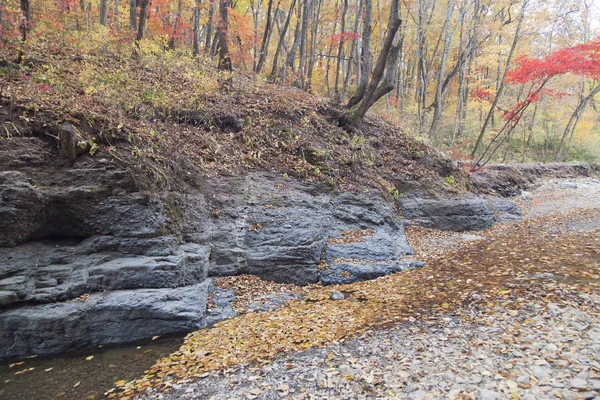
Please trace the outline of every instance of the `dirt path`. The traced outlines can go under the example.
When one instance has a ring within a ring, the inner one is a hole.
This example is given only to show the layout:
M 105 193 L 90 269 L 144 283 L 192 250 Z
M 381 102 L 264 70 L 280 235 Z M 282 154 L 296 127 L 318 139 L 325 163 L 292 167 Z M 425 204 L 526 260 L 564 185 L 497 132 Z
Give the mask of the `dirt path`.
M 328 296 L 334 288 L 312 288 L 304 299 L 272 312 L 250 313 L 188 336 L 180 351 L 158 362 L 143 379 L 121 385 L 119 395 L 124 397 L 147 389 L 146 398 L 241 399 L 373 399 L 464 398 L 493 399 L 593 398 L 600 393 L 600 310 L 598 305 L 600 281 L 600 182 L 589 179 L 567 181 L 549 181 L 519 201 L 525 210 L 523 222 L 500 225 L 489 231 L 472 234 L 447 234 L 419 229 L 409 232 L 420 257 L 428 261 L 428 268 L 343 287 L 347 294 L 345 300 L 333 301 Z M 171 389 L 167 394 L 155 391 Z

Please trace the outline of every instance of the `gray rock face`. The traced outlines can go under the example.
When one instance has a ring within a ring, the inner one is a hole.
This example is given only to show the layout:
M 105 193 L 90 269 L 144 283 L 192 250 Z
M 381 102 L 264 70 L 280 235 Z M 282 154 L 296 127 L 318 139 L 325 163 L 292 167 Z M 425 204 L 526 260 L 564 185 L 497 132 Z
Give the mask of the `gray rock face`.
M 398 202 L 402 213 L 407 223 L 443 230 L 458 231 L 482 230 L 491 227 L 495 222 L 494 210 L 488 200 L 482 198 L 462 199 L 464 198 L 448 199 L 430 199 L 414 198 L 412 199 L 399 199 Z
M 207 325 L 211 325 L 217 322 L 237 316 L 237 314 L 233 308 L 233 303 L 236 299 L 236 295 L 234 291 L 221 288 L 211 284 L 209 290 L 210 306 L 207 306 L 206 315 Z
M 324 189 L 262 174 L 253 174 L 245 178 L 239 177 L 208 182 L 205 187 L 213 214 L 211 234 L 211 254 L 209 276 L 223 276 L 244 273 L 254 274 L 262 278 L 279 282 L 302 284 L 315 283 L 319 278 L 318 264 L 329 234 L 332 208 L 331 197 Z
M 213 221 L 209 276 L 219 276 L 247 273 L 278 282 L 305 284 L 321 281 L 325 284 L 341 283 L 340 279 L 331 279 L 344 271 L 343 284 L 366 279 L 403 270 L 399 268 L 380 269 L 374 273 L 371 267 L 350 270 L 337 259 L 347 259 L 392 261 L 412 252 L 407 242 L 402 225 L 391 205 L 380 199 L 355 194 L 345 193 L 334 197 L 324 188 L 261 174 L 252 174 L 244 179 L 236 178 L 208 183 L 205 188 L 209 193 L 210 207 L 218 212 Z M 339 243 L 329 240 L 343 237 L 342 232 L 352 232 L 371 229 L 372 234 L 365 236 L 363 242 Z M 330 266 L 321 272 L 318 266 L 322 259 Z
M 117 243 L 118 237 L 95 236 L 76 243 L 65 241 L 29 242 L 10 248 L 0 248 L 0 292 L 12 293 L 11 301 L 4 304 L 24 302 L 44 303 L 68 300 L 84 294 L 108 290 L 118 290 L 140 288 L 170 288 L 188 285 L 203 281 L 207 277 L 208 248 L 194 243 L 179 244 L 173 237 L 162 237 L 145 240 L 137 239 L 122 239 L 122 243 Z
M 343 194 L 334 200 L 334 208 L 332 224 L 333 232 L 322 259 L 330 266 L 321 272 L 321 283 L 326 284 L 345 284 L 357 281 L 371 279 L 408 269 L 408 264 L 398 261 L 404 256 L 413 254 L 412 250 L 408 244 L 401 221 L 396 215 L 391 204 L 372 197 Z
M 324 283 L 346 283 L 371 278 L 411 268 L 400 258 L 412 252 L 406 240 L 402 224 L 391 205 L 378 197 L 345 193 L 334 196 L 326 186 L 303 183 L 266 173 L 208 179 L 199 187 L 188 187 L 185 192 L 149 192 L 139 187 L 130 173 L 109 159 L 84 154 L 72 161 L 59 157 L 54 146 L 39 138 L 11 138 L 0 150 L 0 317 L 0 349 L 7 349 L 0 358 L 25 356 L 32 353 L 46 355 L 83 347 L 131 341 L 160 334 L 192 330 L 234 315 L 231 305 L 233 294 L 215 291 L 211 310 L 206 310 L 206 277 L 247 273 L 278 282 L 306 284 L 320 281 Z M 368 232 L 362 239 L 346 242 L 337 240 L 361 231 Z M 329 267 L 321 270 L 324 260 Z
M 515 204 L 511 201 L 507 199 L 496 197 L 492 197 L 488 199 L 493 209 L 496 218 L 496 222 L 500 223 L 505 222 L 512 221 L 520 219 L 522 213 Z
M 0 319 L 0 359 L 36 354 L 45 355 L 93 346 L 129 342 L 154 336 L 194 330 L 206 326 L 205 311 L 209 281 L 198 284 L 175 289 L 143 289 L 91 294 L 85 301 L 73 300 L 67 302 L 15 308 L 2 313 Z

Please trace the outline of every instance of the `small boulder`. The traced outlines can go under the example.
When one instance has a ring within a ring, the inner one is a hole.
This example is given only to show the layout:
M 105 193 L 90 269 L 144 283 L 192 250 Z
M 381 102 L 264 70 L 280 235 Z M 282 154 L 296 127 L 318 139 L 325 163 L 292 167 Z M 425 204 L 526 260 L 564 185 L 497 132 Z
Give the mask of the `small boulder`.
M 343 293 L 333 290 L 330 294 L 330 299 L 335 301 L 336 300 L 343 300 L 345 297 Z

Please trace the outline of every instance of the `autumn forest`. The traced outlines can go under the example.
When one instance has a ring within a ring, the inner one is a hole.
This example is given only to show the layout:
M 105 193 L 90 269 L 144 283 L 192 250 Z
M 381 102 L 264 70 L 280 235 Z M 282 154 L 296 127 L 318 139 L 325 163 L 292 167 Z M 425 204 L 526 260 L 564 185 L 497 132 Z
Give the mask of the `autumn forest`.
M 482 164 L 491 161 L 538 161 L 595 160 L 600 154 L 600 117 L 595 99 L 600 92 L 600 10 L 592 0 L 200 0 L 3 0 L 0 6 L 2 74 L 12 74 L 11 63 L 26 65 L 44 58 L 44 69 L 17 73 L 34 97 L 58 102 L 65 108 L 74 91 L 80 98 L 94 96 L 109 104 L 122 104 L 127 112 L 148 101 L 157 107 L 176 105 L 191 107 L 203 92 L 225 90 L 236 82 L 231 75 L 240 74 L 277 85 L 291 86 L 331 101 L 347 111 L 338 123 L 352 130 L 369 111 L 400 126 L 403 131 L 445 149 L 454 158 L 471 157 Z M 184 92 L 176 87 L 157 89 L 152 82 L 136 82 L 137 71 L 148 65 L 162 65 L 167 73 L 176 69 L 186 77 L 181 82 Z M 68 66 L 67 53 L 84 59 L 75 77 L 65 73 Z

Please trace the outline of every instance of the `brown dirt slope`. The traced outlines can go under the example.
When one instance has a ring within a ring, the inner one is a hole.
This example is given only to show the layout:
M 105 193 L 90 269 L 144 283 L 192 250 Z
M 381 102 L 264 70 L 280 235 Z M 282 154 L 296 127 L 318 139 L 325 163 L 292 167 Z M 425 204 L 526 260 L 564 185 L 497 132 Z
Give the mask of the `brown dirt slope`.
M 0 72 L 0 125 L 0 146 L 12 146 L 11 140 L 32 135 L 45 137 L 51 147 L 55 146 L 60 124 L 69 123 L 77 128 L 80 141 L 88 142 L 94 148 L 96 157 L 110 157 L 124 162 L 153 185 L 182 189 L 182 182 L 201 183 L 197 178 L 208 175 L 239 174 L 249 170 L 267 170 L 310 181 L 322 181 L 336 190 L 356 190 L 377 189 L 386 196 L 393 197 L 407 191 L 444 192 L 458 192 L 464 189 L 466 176 L 454 167 L 452 162 L 424 144 L 406 135 L 398 128 L 375 117 L 369 117 L 354 133 L 347 133 L 336 125 L 341 109 L 325 100 L 293 88 L 264 83 L 242 76 L 235 76 L 233 88 L 226 93 L 211 88 L 200 96 L 195 82 L 177 84 L 177 69 L 166 78 L 159 68 L 149 64 L 144 68 L 136 68 L 138 86 L 124 86 L 124 100 L 115 101 L 109 94 L 100 95 L 100 85 L 84 87 L 78 64 L 66 53 L 57 52 L 50 58 L 24 66 L 9 66 Z M 113 77 L 112 65 L 123 65 L 124 60 L 92 59 L 90 55 L 85 62 L 94 64 L 96 73 Z M 48 63 L 60 66 L 64 74 L 52 79 L 62 82 L 62 87 L 34 83 L 48 74 Z M 156 100 L 157 81 L 171 90 L 160 93 L 168 98 L 159 104 Z M 187 105 L 182 99 L 188 95 L 195 98 Z M 127 90 L 131 90 L 131 104 L 127 103 Z

